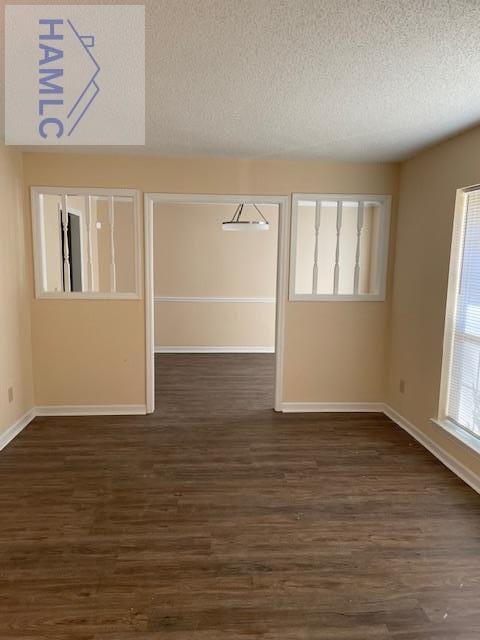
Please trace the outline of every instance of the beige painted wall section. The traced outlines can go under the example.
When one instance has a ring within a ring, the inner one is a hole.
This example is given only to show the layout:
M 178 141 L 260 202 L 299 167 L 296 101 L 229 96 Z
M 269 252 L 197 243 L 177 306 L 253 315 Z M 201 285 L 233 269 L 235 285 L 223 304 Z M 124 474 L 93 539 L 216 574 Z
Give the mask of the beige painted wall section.
M 441 371 L 444 323 L 455 198 L 457 189 L 480 183 L 480 127 L 432 148 L 405 163 L 402 168 L 393 291 L 390 345 L 390 368 L 388 401 L 392 407 L 459 460 L 480 475 L 480 457 L 467 450 L 450 436 L 430 422 L 430 418 L 437 416 Z M 402 378 L 406 384 L 404 395 L 399 392 L 399 382 Z
M 118 300 L 94 300 L 84 301 L 76 300 L 35 300 L 33 306 L 33 345 L 35 380 L 35 400 L 37 406 L 63 405 L 145 404 L 144 334 L 141 328 L 144 317 L 142 301 Z
M 30 229 L 25 213 L 21 154 L 0 144 L 0 300 L 0 435 L 34 406 L 33 398 L 30 314 L 30 301 L 32 293 L 32 285 Z M 14 397 L 11 403 L 8 399 L 8 387 L 13 387 Z
M 188 347 L 267 347 L 273 349 L 275 342 L 275 304 L 247 303 L 161 302 L 155 304 L 155 343 L 157 347 L 173 346 Z
M 116 290 L 120 292 L 126 293 L 135 291 L 136 287 L 135 272 L 135 229 L 134 206 L 133 202 L 129 199 L 114 199 L 114 245 L 116 268 Z
M 389 164 L 305 162 L 192 158 L 188 159 L 139 156 L 110 156 L 74 154 L 53 154 L 28 153 L 24 155 L 26 186 L 83 186 L 136 188 L 146 192 L 288 195 L 292 192 L 390 194 L 397 197 L 398 166 Z M 145 403 L 144 301 L 107 302 L 35 300 L 33 306 L 33 342 L 37 404 L 71 404 Z M 286 302 L 284 400 L 300 402 L 314 401 L 339 402 L 383 401 L 385 395 L 385 361 L 387 302 L 350 303 Z M 52 366 L 52 354 L 45 344 L 53 345 L 67 318 L 72 332 L 83 337 L 65 351 L 59 343 L 54 356 L 56 366 Z M 68 369 L 70 377 L 69 396 L 65 397 L 63 376 Z M 70 367 L 68 362 L 73 356 L 79 366 Z M 101 369 L 97 369 L 97 361 L 105 362 Z M 110 371 L 110 378 L 105 379 L 105 370 Z M 81 360 L 76 354 L 77 349 L 82 351 Z M 87 321 L 88 334 L 82 326 Z
M 222 230 L 222 221 L 230 220 L 237 205 L 175 204 L 156 204 L 154 211 L 154 276 L 156 296 L 209 298 L 207 297 L 248 297 L 275 298 L 278 227 L 278 206 L 262 205 L 260 209 L 270 222 L 269 232 L 226 232 Z M 177 302 L 155 301 L 155 346 L 206 346 L 211 347 L 234 346 L 274 347 L 275 335 L 275 303 L 213 302 Z M 255 219 L 260 216 L 248 205 L 242 217 Z

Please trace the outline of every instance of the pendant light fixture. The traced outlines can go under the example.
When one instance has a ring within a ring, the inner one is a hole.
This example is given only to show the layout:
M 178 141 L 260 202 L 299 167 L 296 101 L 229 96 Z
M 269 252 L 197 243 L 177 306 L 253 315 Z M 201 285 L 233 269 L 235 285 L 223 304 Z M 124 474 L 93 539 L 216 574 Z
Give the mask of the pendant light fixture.
M 262 220 L 242 220 L 241 216 L 246 205 L 242 203 L 238 205 L 238 206 L 231 220 L 222 222 L 222 229 L 226 231 L 265 231 L 269 230 L 269 223 L 256 204 L 251 204 L 261 216 Z

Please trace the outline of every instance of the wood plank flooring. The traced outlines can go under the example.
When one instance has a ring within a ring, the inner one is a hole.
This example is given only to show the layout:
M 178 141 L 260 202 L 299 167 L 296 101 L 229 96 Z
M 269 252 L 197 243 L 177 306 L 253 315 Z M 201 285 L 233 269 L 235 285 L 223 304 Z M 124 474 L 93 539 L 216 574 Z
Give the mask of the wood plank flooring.
M 261 355 L 163 355 L 156 358 L 158 412 L 147 417 L 38 418 L 0 454 L 0 640 L 48 640 L 480 640 L 480 498 L 382 414 L 275 414 L 272 410 L 273 356 Z

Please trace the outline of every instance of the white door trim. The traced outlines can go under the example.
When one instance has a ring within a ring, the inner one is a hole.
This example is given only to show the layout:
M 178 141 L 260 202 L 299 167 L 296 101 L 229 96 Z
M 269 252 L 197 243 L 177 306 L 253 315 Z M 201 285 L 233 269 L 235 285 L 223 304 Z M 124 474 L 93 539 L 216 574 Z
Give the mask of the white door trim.
M 287 302 L 288 252 L 288 237 L 290 209 L 288 196 L 180 194 L 162 193 L 145 193 L 144 198 L 145 263 L 145 311 L 146 333 L 146 397 L 147 413 L 152 413 L 154 409 L 155 390 L 154 379 L 154 289 L 153 266 L 153 219 L 155 203 L 212 204 L 226 203 L 231 204 L 249 203 L 264 204 L 277 204 L 279 209 L 276 299 L 275 350 L 275 390 L 274 407 L 276 411 L 282 411 L 285 316 L 285 307 Z

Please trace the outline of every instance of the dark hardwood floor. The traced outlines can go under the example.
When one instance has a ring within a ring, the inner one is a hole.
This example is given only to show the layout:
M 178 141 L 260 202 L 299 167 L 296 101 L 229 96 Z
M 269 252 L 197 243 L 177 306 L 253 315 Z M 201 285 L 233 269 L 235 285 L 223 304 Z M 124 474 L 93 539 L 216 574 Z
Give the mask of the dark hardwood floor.
M 45 640 L 248 640 L 480 640 L 480 498 L 382 414 L 275 414 L 272 410 L 273 358 L 268 355 L 164 355 L 157 358 L 157 413 L 147 417 L 38 418 L 0 454 L 0 639 Z

